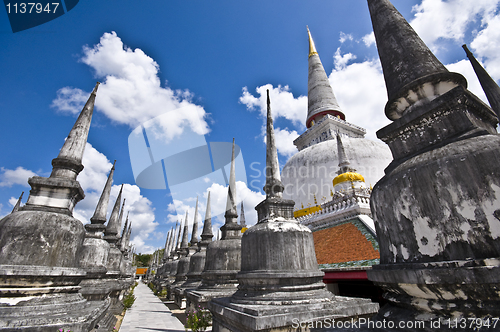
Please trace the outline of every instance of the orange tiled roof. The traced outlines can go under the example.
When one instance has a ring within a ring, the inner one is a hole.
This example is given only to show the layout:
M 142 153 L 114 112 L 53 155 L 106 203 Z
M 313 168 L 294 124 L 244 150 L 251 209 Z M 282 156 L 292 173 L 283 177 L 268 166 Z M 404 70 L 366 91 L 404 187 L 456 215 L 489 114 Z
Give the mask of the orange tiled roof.
M 380 253 L 367 238 L 358 228 L 353 222 L 347 222 L 342 224 L 325 229 L 313 232 L 316 255 L 318 264 L 323 264 L 340 263 L 354 261 L 380 259 Z
M 147 267 L 142 268 L 141 266 L 141 268 L 137 268 L 136 271 L 136 275 L 141 275 L 145 274 L 148 269 Z

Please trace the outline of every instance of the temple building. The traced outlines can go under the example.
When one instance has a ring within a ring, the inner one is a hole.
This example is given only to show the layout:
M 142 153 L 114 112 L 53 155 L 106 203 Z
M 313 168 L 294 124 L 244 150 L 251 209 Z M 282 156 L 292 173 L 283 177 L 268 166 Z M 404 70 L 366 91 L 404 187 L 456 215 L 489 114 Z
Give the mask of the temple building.
M 378 242 L 370 208 L 370 198 L 372 186 L 384 175 L 384 170 L 393 158 L 386 144 L 364 138 L 367 130 L 346 121 L 346 116 L 339 106 L 308 29 L 309 45 L 308 108 L 306 123 L 307 130 L 293 142 L 300 151 L 289 159 L 282 171 L 282 181 L 285 188 L 282 196 L 295 201 L 294 216 L 299 222 L 312 230 L 318 263 L 325 273 L 324 281 L 330 291 L 337 295 L 369 297 L 380 302 L 381 290 L 368 281 L 367 272 L 373 264 L 378 264 L 380 256 Z
M 374 141 L 364 138 L 366 133 L 365 129 L 346 121 L 346 116 L 339 106 L 318 54 L 313 40 L 308 29 L 309 42 L 308 101 L 308 113 L 306 121 L 307 130 L 293 142 L 299 151 L 287 161 L 281 173 L 283 185 L 285 186 L 284 197 L 295 201 L 295 217 L 318 211 L 318 204 L 324 203 L 330 200 L 333 188 L 332 181 L 337 175 L 339 160 L 337 152 L 337 136 L 341 137 L 352 167 L 362 174 L 368 186 L 373 185 L 384 175 L 384 170 L 392 159 L 391 151 L 381 141 Z

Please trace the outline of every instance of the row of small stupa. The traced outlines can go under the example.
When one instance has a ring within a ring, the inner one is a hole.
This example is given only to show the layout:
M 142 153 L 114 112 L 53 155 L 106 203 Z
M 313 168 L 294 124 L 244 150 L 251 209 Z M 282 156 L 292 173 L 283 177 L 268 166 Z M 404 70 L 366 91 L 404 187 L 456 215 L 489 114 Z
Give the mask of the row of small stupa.
M 0 273 L 1 277 L 0 292 L 0 331 L 47 331 L 70 330 L 74 332 L 101 331 L 110 331 L 116 322 L 115 314 L 121 313 L 123 309 L 121 299 L 133 282 L 134 271 L 132 267 L 130 242 L 131 228 L 128 217 L 120 236 L 125 201 L 122 197 L 122 185 L 107 224 L 105 226 L 114 169 L 113 165 L 98 204 L 89 224 L 83 225 L 81 221 L 73 217 L 73 210 L 76 203 L 84 198 L 84 193 L 76 177 L 83 170 L 82 159 L 91 122 L 98 83 L 75 123 L 57 157 L 52 161 L 53 169 L 49 178 L 35 176 L 27 180 L 31 187 L 30 196 L 23 207 L 20 198 L 11 213 L 0 220 Z
M 388 303 L 363 325 L 354 325 L 359 330 L 390 331 L 394 329 L 411 331 L 500 329 L 497 323 L 500 312 L 500 138 L 496 131 L 500 110 L 500 88 L 466 49 L 492 108 L 468 91 L 465 78 L 460 74 L 449 72 L 427 47 L 389 0 L 368 0 L 368 4 L 388 94 L 385 112 L 392 123 L 377 132 L 377 136 L 390 147 L 394 159 L 385 171 L 385 175 L 373 188 L 370 204 L 377 231 L 381 260 L 368 274 L 369 279 L 384 289 Z M 222 229 L 222 240 L 209 243 L 205 250 L 205 265 L 201 273 L 201 284 L 192 290 L 181 274 L 190 271 L 186 263 L 197 254 L 190 254 L 186 236 L 179 251 L 171 250 L 160 276 L 169 289 L 169 296 L 174 297 L 183 290 L 188 304 L 206 306 L 213 314 L 213 331 L 285 331 L 319 328 L 326 322 L 336 330 L 349 324 L 336 324 L 332 321 L 363 314 L 362 308 L 370 308 L 367 302 L 334 296 L 325 291 L 315 259 L 311 232 L 293 219 L 293 202 L 283 198 L 271 117 L 268 106 L 267 138 L 266 199 L 257 206 L 258 222 L 239 237 L 233 187 L 229 186 L 226 222 Z

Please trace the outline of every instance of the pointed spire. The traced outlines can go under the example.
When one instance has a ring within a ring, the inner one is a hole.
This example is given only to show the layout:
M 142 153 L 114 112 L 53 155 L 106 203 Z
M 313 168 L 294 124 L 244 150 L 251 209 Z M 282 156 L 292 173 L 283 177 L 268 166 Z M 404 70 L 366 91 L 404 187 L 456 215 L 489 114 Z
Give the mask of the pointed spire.
M 115 160 L 112 167 L 110 171 L 105 185 L 95 210 L 94 214 L 90 219 L 92 224 L 104 224 L 106 221 L 106 216 L 108 208 L 109 200 L 113 178 L 115 168 L 116 160 Z
M 232 153 L 230 169 L 230 177 L 229 182 L 227 199 L 225 216 L 225 220 L 226 224 L 229 223 L 236 223 L 237 216 L 236 203 L 236 193 L 235 170 L 235 141 L 233 137 Z
M 350 162 L 347 156 L 340 136 L 337 132 L 337 138 L 336 136 L 337 141 L 338 155 L 339 164 L 338 165 L 340 169 L 338 172 L 339 175 L 348 172 L 354 171 L 355 170 L 350 167 Z
M 266 183 L 263 189 L 265 191 L 268 198 L 273 197 L 282 197 L 282 193 L 284 189 L 283 185 L 281 182 L 278 158 L 277 150 L 275 142 L 274 130 L 273 126 L 273 122 L 270 103 L 269 90 L 267 90 L 267 131 L 266 154 Z
M 124 197 L 122 204 L 119 215 L 118 220 L 118 229 L 121 229 L 122 222 L 124 210 L 124 207 L 126 199 Z M 123 189 L 123 184 L 122 187 Z M 122 234 L 123 236 L 123 233 Z
M 497 84 L 486 71 L 482 65 L 477 61 L 473 54 L 469 50 L 465 44 L 461 47 L 463 47 L 470 61 L 482 87 L 485 93 L 489 103 L 491 107 L 496 114 L 500 120 L 500 88 Z
M 307 29 L 309 38 L 309 62 L 308 81 L 308 113 L 306 123 L 307 129 L 313 126 L 313 120 L 317 121 L 325 115 L 330 114 L 343 120 L 345 120 L 345 116 L 339 106 L 319 56 L 317 52 L 308 27 Z
M 179 229 L 178 231 L 176 245 L 175 249 L 176 253 L 180 248 L 181 242 L 181 237 L 183 226 L 182 220 L 181 218 Z
M 115 243 L 119 240 L 118 239 L 117 235 L 121 227 L 119 223 L 119 213 L 122 193 L 123 185 L 122 183 L 120 190 L 109 219 L 108 224 L 105 231 L 105 237 L 104 239 L 111 243 Z
M 131 226 L 132 222 L 130 222 L 129 227 L 126 234 L 125 249 L 128 249 L 129 247 L 130 240 L 131 234 Z
M 198 214 L 198 197 L 197 197 L 195 209 L 194 219 L 193 224 L 191 240 L 191 246 L 194 247 L 194 245 L 198 243 L 198 218 L 197 220 Z
M 120 240 L 119 240 L 121 252 L 126 250 L 126 237 L 128 232 L 129 214 L 129 212 L 128 211 L 125 224 L 122 231 Z M 123 210 L 123 204 L 122 206 L 122 212 Z
M 17 201 L 11 213 L 17 212 L 19 210 L 21 203 L 22 198 L 24 193 L 24 191 L 23 191 Z
M 244 208 L 243 201 L 241 202 L 240 219 L 240 224 L 242 227 L 242 228 L 246 227 L 246 222 L 244 212 Z
M 86 144 L 94 107 L 95 98 L 99 83 L 98 81 L 96 85 L 73 127 L 68 135 L 66 140 L 57 157 L 52 161 L 53 169 L 50 177 L 63 177 L 75 180 L 78 174 L 83 170 L 83 166 L 81 163 Z
M 207 200 L 207 204 L 205 216 L 203 231 L 202 230 L 201 239 L 202 239 L 199 245 L 202 243 L 207 243 L 207 244 L 212 241 L 213 236 L 211 220 L 211 205 L 210 196 L 210 192 L 209 190 Z
M 456 73 L 450 73 L 441 62 L 437 59 L 404 18 L 388 0 L 368 0 L 368 4 L 380 59 L 382 66 L 389 100 L 385 109 L 386 116 L 393 121 L 400 118 L 404 113 L 421 104 L 431 101 L 439 96 L 460 85 L 467 87 L 466 79 L 461 75 Z
M 126 219 L 125 224 L 122 231 L 122 236 L 123 238 L 126 234 L 128 230 L 129 216 L 129 212 L 128 210 Z M 123 209 L 123 207 L 124 203 L 122 206 L 122 211 Z M 125 203 L 125 198 L 124 201 Z
M 165 258 L 168 254 L 168 248 L 171 237 L 172 228 L 168 231 L 165 244 L 164 249 L 164 256 Z
M 188 211 L 186 211 L 186 213 L 184 227 L 182 238 L 182 243 L 181 241 L 180 249 L 184 251 L 182 252 L 185 254 L 187 254 L 188 244 Z
M 177 238 L 178 240 L 177 233 L 177 229 L 179 225 L 179 222 L 176 222 L 175 228 L 173 233 L 172 240 L 170 247 L 170 258 L 172 258 L 172 260 L 175 256 L 175 252 L 177 248 Z
M 309 57 L 310 57 L 314 55 L 318 55 L 315 45 L 313 40 L 309 29 L 307 25 L 307 29 L 309 40 Z

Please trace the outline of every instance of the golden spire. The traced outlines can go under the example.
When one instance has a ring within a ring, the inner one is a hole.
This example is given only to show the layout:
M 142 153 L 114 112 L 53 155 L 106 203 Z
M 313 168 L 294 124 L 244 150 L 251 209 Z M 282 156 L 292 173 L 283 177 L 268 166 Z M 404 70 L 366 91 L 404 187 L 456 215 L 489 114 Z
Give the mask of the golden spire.
M 309 57 L 313 56 L 311 55 L 316 55 L 318 54 L 316 50 L 315 45 L 309 30 L 308 26 L 306 26 L 307 28 L 309 39 Z

